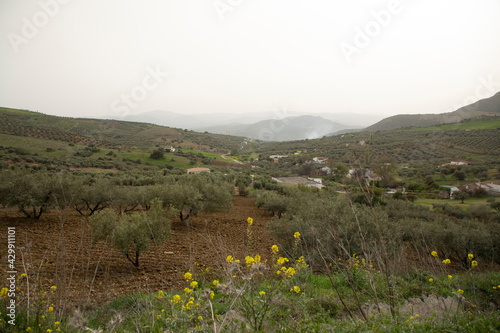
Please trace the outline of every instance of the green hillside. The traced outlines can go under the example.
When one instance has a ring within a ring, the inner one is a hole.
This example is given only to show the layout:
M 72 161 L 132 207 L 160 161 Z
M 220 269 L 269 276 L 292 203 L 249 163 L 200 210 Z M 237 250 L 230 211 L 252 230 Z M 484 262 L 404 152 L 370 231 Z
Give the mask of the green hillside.
M 0 108 L 0 133 L 56 140 L 76 144 L 92 144 L 102 147 L 132 147 L 136 146 L 151 147 L 158 145 L 171 145 L 222 153 L 227 152 L 239 147 L 243 142 L 245 138 L 232 136 L 202 133 L 144 123 L 108 120 L 61 117 L 53 116 L 35 112 L 5 108 Z
M 500 154 L 500 120 L 494 117 L 477 118 L 456 124 L 385 131 L 348 133 L 317 139 L 281 142 L 266 142 L 252 141 L 250 145 L 244 137 L 203 133 L 143 123 L 107 120 L 58 117 L 22 110 L 0 108 L 0 158 L 8 163 L 24 162 L 29 163 L 80 168 L 126 169 L 134 168 L 159 167 L 183 169 L 195 166 L 236 164 L 232 159 L 223 159 L 221 155 L 238 151 L 241 160 L 264 159 L 273 154 L 290 154 L 290 158 L 280 162 L 284 168 L 289 170 L 315 156 L 325 156 L 336 162 L 364 164 L 382 157 L 392 157 L 401 165 L 440 165 L 454 159 L 466 159 L 479 162 L 496 163 Z M 164 158 L 156 160 L 149 157 L 153 150 L 171 145 L 181 151 L 165 154 Z
M 262 156 L 273 154 L 293 154 L 299 150 L 303 153 L 289 160 L 291 164 L 303 154 L 310 157 L 317 156 L 328 157 L 335 161 L 346 163 L 366 163 L 366 158 L 373 161 L 382 156 L 393 157 L 398 163 L 412 165 L 442 164 L 454 159 L 468 159 L 486 162 L 496 162 L 500 153 L 500 131 L 495 128 L 486 128 L 472 129 L 472 127 L 479 127 L 479 123 L 465 129 L 424 128 L 409 130 L 391 130 L 372 132 L 362 132 L 350 133 L 313 140 L 308 140 L 262 144 L 257 151 Z
M 185 169 L 191 167 L 213 164 L 223 165 L 236 163 L 231 160 L 222 158 L 220 154 L 225 154 L 235 149 L 241 149 L 245 139 L 241 137 L 196 132 L 143 123 L 107 120 L 58 117 L 30 111 L 7 108 L 0 108 L 0 157 L 3 163 L 27 163 L 48 165 L 53 167 L 119 169 L 159 167 Z M 173 153 L 166 153 L 162 159 L 150 158 L 152 151 L 165 146 L 173 146 L 178 150 Z
M 500 118 L 496 117 L 481 117 L 479 118 L 475 118 L 466 120 L 459 123 L 453 124 L 449 124 L 437 126 L 423 127 L 414 128 L 406 129 L 409 131 L 421 131 L 444 130 L 454 130 L 459 129 L 463 130 L 482 129 L 495 129 L 500 128 Z
M 388 130 L 392 130 L 406 128 L 429 127 L 434 126 L 439 126 L 443 124 L 457 124 L 478 117 L 494 117 L 500 115 L 500 92 L 491 97 L 483 99 L 452 112 L 436 114 L 400 114 L 386 118 L 377 123 L 366 128 L 367 131 Z

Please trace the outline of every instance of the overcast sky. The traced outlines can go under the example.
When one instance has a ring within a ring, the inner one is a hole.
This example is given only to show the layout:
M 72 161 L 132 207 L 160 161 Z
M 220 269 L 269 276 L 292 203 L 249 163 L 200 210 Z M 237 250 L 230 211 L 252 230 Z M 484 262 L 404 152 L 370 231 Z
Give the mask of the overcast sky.
M 447 112 L 500 91 L 500 0 L 384 0 L 143 0 L 44 0 L 34 1 L 0 0 L 0 106 L 28 109 L 50 114 L 70 116 L 120 116 L 161 109 L 180 113 L 245 112 L 270 111 L 280 109 L 306 113 L 329 112 L 350 112 L 385 115 L 408 113 L 436 113 Z

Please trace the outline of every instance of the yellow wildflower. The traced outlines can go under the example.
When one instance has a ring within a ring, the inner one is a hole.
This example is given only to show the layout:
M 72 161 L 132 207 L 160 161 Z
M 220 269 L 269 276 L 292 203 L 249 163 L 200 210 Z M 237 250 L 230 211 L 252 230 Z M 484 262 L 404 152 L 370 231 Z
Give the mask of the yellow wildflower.
M 412 316 L 411 315 L 410 320 L 414 320 L 414 317 Z
M 267 293 L 264 291 L 260 291 L 259 294 L 261 296 L 265 295 Z
M 295 273 L 295 269 L 293 267 L 290 267 L 285 271 L 285 275 L 288 277 L 293 277 L 293 276 Z
M 198 282 L 196 281 L 192 281 L 190 284 L 190 285 L 193 289 L 197 287 L 198 286 Z
M 226 260 L 228 263 L 233 261 L 234 259 L 232 255 L 229 255 L 226 259 Z
M 219 285 L 219 280 L 214 280 L 213 283 L 214 287 L 215 286 Z
M 253 257 L 247 256 L 246 255 L 245 259 L 247 266 L 251 266 L 254 262 L 255 264 L 255 259 Z
M 432 251 L 431 254 L 432 256 L 437 257 L 437 252 L 436 251 Z
M 186 272 L 184 275 L 184 278 L 188 281 L 192 279 L 192 274 L 190 272 Z
M 58 288 L 55 286 L 51 286 L 51 290 L 54 291 Z
M 471 262 L 472 267 L 476 267 L 478 264 L 478 262 L 474 260 L 474 261 Z
M 204 320 L 203 319 L 203 317 L 202 316 L 198 316 L 197 320 L 198 319 L 200 321 Z
M 54 310 L 54 309 L 52 306 L 48 308 L 48 312 L 53 312 Z
M 433 278 L 429 278 L 429 282 L 432 283 L 434 281 Z
M 181 296 L 179 295 L 174 295 L 172 301 L 175 303 L 181 302 Z
M 290 289 L 291 292 L 300 293 L 300 288 L 298 286 L 294 286 L 294 287 Z
M 474 259 L 474 255 L 471 253 L 469 253 L 468 256 L 469 260 L 470 260 Z
M 164 293 L 161 289 L 158 293 L 158 297 L 161 298 L 165 297 L 164 296 Z
M 277 261 L 278 266 L 279 265 L 283 265 L 284 263 L 289 261 L 288 259 L 284 257 L 280 257 Z
M 32 331 L 31 327 L 27 327 L 26 330 L 26 332 L 31 332 Z
M 255 263 L 257 263 L 261 261 L 261 259 L 260 255 L 256 254 L 258 255 L 255 255 L 254 260 L 255 258 Z
M 46 333 L 50 333 L 53 331 L 50 329 L 48 329 L 47 328 Z
M 57 327 L 60 323 L 61 322 L 57 321 L 55 323 L 54 321 L 54 326 L 56 326 Z
M 0 296 L 4 296 L 7 295 L 8 291 L 9 291 L 9 289 L 4 287 L 5 288 L 2 288 L 0 292 Z
M 299 239 L 301 235 L 299 232 L 295 232 L 294 234 L 294 238 L 297 239 Z
M 459 288 L 458 293 L 463 294 L 464 292 L 464 291 L 460 289 Z
M 444 264 L 450 264 L 451 263 L 450 259 L 446 259 L 441 262 Z
M 452 280 L 450 279 L 452 279 L 452 275 L 448 275 L 448 279 Z
M 210 294 L 210 299 L 213 299 L 214 298 L 214 294 L 213 290 Z
M 187 295 L 188 294 L 193 292 L 193 290 L 187 287 L 184 289 L 184 291 Z
M 247 218 L 248 225 L 252 225 L 253 223 L 253 219 L 250 217 Z
M 279 251 L 279 249 L 277 245 L 273 245 L 271 248 L 272 252 L 275 254 L 277 254 Z
M 186 303 L 186 309 L 188 310 L 192 309 L 191 308 L 194 304 L 194 302 L 192 301 L 188 301 L 190 302 Z

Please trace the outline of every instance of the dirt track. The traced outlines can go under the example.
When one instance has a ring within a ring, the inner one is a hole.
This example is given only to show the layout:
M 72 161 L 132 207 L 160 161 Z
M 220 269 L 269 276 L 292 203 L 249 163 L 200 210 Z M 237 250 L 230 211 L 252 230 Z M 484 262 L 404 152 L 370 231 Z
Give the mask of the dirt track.
M 253 198 L 233 197 L 234 209 L 229 213 L 203 214 L 192 217 L 189 224 L 174 221 L 172 225 L 173 234 L 160 249 L 154 247 L 140 256 L 140 268 L 134 267 L 123 254 L 102 242 L 92 245 L 86 216 L 80 216 L 76 211 L 66 210 L 60 214 L 54 210 L 43 215 L 40 220 L 27 219 L 12 209 L 0 209 L 0 237 L 2 264 L 0 271 L 2 281 L 6 281 L 7 227 L 16 227 L 16 248 L 23 248 L 31 290 L 35 289 L 35 282 L 39 281 L 41 290 L 48 291 L 52 285 L 57 285 L 57 298 L 69 306 L 82 305 L 99 305 L 116 297 L 136 292 L 155 292 L 159 290 L 183 289 L 185 285 L 183 274 L 188 270 L 200 274 L 209 266 L 208 278 L 221 265 L 229 253 L 236 258 L 244 258 L 248 253 L 247 244 L 247 217 L 251 217 L 255 220 L 252 226 L 255 252 L 266 259 L 270 253 L 270 247 L 273 243 L 265 227 L 271 215 L 255 207 Z M 21 255 L 18 251 L 16 261 L 18 277 L 24 272 Z M 21 290 L 26 290 L 26 278 L 17 281 Z M 4 287 L 5 282 L 1 282 L 0 287 Z

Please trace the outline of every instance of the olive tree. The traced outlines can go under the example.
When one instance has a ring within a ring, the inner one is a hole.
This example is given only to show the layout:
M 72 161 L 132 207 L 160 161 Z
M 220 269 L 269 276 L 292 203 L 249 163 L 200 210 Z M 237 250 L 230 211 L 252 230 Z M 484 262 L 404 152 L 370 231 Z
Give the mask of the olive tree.
M 275 215 L 279 218 L 281 218 L 282 214 L 286 212 L 290 204 L 290 200 L 287 196 L 277 193 L 273 191 L 258 191 L 255 195 L 256 198 L 255 201 L 257 208 L 262 208 L 267 211 L 271 212 L 275 217 Z
M 110 181 L 101 177 L 89 179 L 85 179 L 76 178 L 71 186 L 72 186 L 73 208 L 82 215 L 93 215 L 95 212 L 100 211 L 110 206 L 113 200 L 115 193 L 115 188 Z
M 53 204 L 54 184 L 52 175 L 40 172 L 34 173 L 27 171 L 18 171 L 6 170 L 1 172 L 0 183 L 0 201 L 4 206 L 17 207 L 26 217 L 31 218 L 39 219 L 44 212 Z
M 204 173 L 206 174 L 185 175 L 170 181 L 163 189 L 163 197 L 167 204 L 179 210 L 179 216 L 181 221 L 185 221 L 189 220 L 190 216 L 200 211 L 211 212 L 226 210 L 232 208 L 232 197 L 234 193 L 234 186 L 230 183 L 220 174 L 214 174 Z
M 462 205 L 463 204 L 465 199 L 469 197 L 469 196 L 466 192 L 462 191 L 453 191 L 452 196 L 453 198 L 457 200 L 461 200 Z
M 166 212 L 162 207 L 162 201 L 157 198 L 152 200 L 150 209 L 145 212 L 136 212 L 129 215 L 125 214 L 120 215 L 110 209 L 106 209 L 91 216 L 89 221 L 92 229 L 93 237 L 94 241 L 102 240 L 109 243 L 113 244 L 134 266 L 138 267 L 140 254 L 150 249 L 150 244 L 152 240 L 156 246 L 162 245 L 171 234 L 171 224 Z

